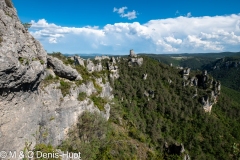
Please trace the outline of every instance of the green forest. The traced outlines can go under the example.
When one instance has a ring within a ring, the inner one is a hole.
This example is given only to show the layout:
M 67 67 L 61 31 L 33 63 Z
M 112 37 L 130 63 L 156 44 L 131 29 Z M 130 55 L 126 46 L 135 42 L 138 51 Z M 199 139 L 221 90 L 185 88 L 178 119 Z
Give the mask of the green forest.
M 137 65 L 129 67 L 128 61 L 124 60 L 118 63 L 120 78 L 110 82 L 113 88 L 115 97 L 111 106 L 111 115 L 108 121 L 102 119 L 96 114 L 86 113 L 79 118 L 79 124 L 69 132 L 69 138 L 65 140 L 61 146 L 59 146 L 62 150 L 66 150 L 74 152 L 80 151 L 85 159 L 183 159 L 187 154 L 193 159 L 236 159 L 240 158 L 239 154 L 240 132 L 240 93 L 227 87 L 222 86 L 221 93 L 217 101 L 213 106 L 211 113 L 205 113 L 200 102 L 200 97 L 204 95 L 207 90 L 198 86 L 198 97 L 193 97 L 195 89 L 193 86 L 182 86 L 183 79 L 179 70 L 159 62 L 151 58 L 144 56 L 144 62 L 142 66 Z M 165 148 L 165 142 L 170 146 L 183 144 L 185 151 L 181 153 L 175 152 Z M 201 74 L 201 71 L 192 71 L 191 75 Z M 146 80 L 143 79 L 143 73 L 148 75 Z M 148 97 L 144 94 L 145 90 L 149 93 Z M 170 84 L 168 79 L 173 80 Z

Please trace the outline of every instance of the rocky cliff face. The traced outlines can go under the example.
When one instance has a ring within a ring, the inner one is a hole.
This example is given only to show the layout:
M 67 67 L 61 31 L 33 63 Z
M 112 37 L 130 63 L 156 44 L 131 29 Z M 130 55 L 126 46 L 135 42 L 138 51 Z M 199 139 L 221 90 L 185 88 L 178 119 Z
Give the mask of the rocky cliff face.
M 217 99 L 220 94 L 221 88 L 221 84 L 219 81 L 213 80 L 213 78 L 208 75 L 206 70 L 203 71 L 202 74 L 198 74 L 194 76 L 191 77 L 190 74 L 190 68 L 186 68 L 179 72 L 182 74 L 183 80 L 183 87 L 188 87 L 186 86 L 195 87 L 196 90 L 192 97 L 193 98 L 198 96 L 197 92 L 197 88 L 199 88 L 199 87 L 205 90 L 205 95 L 199 99 L 200 103 L 201 103 L 203 108 L 205 112 L 211 112 L 212 106 L 217 103 Z
M 21 23 L 17 15 L 16 9 L 11 6 L 11 1 L 0 0 L 0 78 L 0 150 L 10 151 L 15 150 L 19 151 L 24 149 L 26 142 L 31 142 L 33 148 L 36 143 L 50 143 L 55 146 L 60 144 L 67 135 L 68 129 L 72 126 L 76 124 L 79 115 L 85 111 L 97 112 L 107 119 L 109 118 L 111 100 L 113 96 L 111 92 L 112 89 L 105 75 L 97 78 L 90 73 L 87 74 L 87 79 L 82 78 L 80 73 L 84 71 L 84 63 L 67 65 L 55 58 L 47 55 L 40 43 L 31 36 Z M 104 99 L 104 103 L 100 108 L 95 100 Z
M 24 90 L 35 90 L 40 82 L 42 78 L 43 73 L 46 66 L 46 53 L 39 42 L 34 39 L 23 26 L 19 20 L 15 8 L 11 7 L 11 2 L 2 0 L 0 2 L 0 35 L 1 39 L 0 46 L 0 82 L 1 94 L 4 94 L 4 92 Z

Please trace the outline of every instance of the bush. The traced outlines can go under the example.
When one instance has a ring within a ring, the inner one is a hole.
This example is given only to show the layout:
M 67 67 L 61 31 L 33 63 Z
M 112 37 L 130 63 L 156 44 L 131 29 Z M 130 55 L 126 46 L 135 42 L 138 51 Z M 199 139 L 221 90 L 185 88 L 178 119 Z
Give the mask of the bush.
M 21 64 L 25 63 L 24 62 L 24 58 L 23 57 L 19 57 L 18 59 Z
M 13 8 L 13 4 L 12 4 L 11 0 L 5 0 L 6 5 L 11 8 Z
M 43 65 L 45 62 L 42 60 L 40 60 L 40 63 Z
M 101 146 L 103 146 L 106 142 L 106 136 L 109 126 L 106 120 L 100 114 L 96 113 L 85 112 L 80 116 L 79 116 L 77 125 L 68 133 L 68 139 L 66 139 L 60 147 L 61 150 L 72 152 L 81 152 L 81 158 L 85 160 L 92 159 L 97 159 L 97 154 L 99 154 Z
M 87 70 L 86 68 L 80 65 L 76 65 L 75 68 L 78 72 L 80 74 L 81 74 L 82 77 L 84 82 L 87 82 L 91 80 L 91 75 Z
M 82 80 L 78 80 L 74 82 L 76 83 L 75 84 L 78 86 L 82 85 L 84 81 Z
M 79 92 L 78 99 L 80 101 L 81 101 L 85 100 L 87 96 L 85 92 L 81 92 L 80 94 Z
M 98 93 L 99 95 L 102 91 L 102 87 L 96 83 L 95 79 L 93 79 L 93 82 L 94 86 Z
M 51 75 L 49 75 L 46 77 L 45 78 L 42 82 L 43 87 L 45 87 L 50 84 L 57 82 L 58 82 L 59 78 L 57 75 L 55 78 Z
M 104 105 L 107 104 L 107 100 L 101 97 L 98 97 L 94 95 L 93 95 L 89 98 L 93 101 L 94 105 L 96 105 L 99 109 L 100 111 L 104 111 L 105 109 L 104 110 Z
M 129 131 L 129 136 L 142 142 L 146 142 L 146 136 L 145 138 L 144 134 L 142 134 L 137 128 L 133 128 L 133 126 Z
M 67 96 L 65 95 L 69 94 L 71 86 L 72 85 L 68 82 L 63 81 L 65 80 L 60 80 L 60 83 L 59 90 L 60 88 L 63 95 L 63 96 Z

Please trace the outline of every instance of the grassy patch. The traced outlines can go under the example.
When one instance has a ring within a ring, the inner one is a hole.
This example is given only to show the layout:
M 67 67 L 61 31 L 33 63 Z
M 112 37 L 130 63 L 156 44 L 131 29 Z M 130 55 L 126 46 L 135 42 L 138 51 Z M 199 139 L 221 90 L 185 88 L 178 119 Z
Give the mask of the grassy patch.
M 41 61 L 39 62 L 43 65 L 45 63 L 44 60 L 42 60 L 38 58 L 33 58 L 32 61 Z
M 55 119 L 54 115 L 53 117 L 52 115 L 49 120 L 51 121 Z
M 104 111 L 105 109 L 104 110 L 104 105 L 107 104 L 107 100 L 101 97 L 97 97 L 96 95 L 92 95 L 90 98 L 93 102 L 95 106 L 97 106 L 98 107 L 100 111 Z
M 60 60 L 66 65 L 73 65 L 74 64 L 74 60 L 72 60 L 69 58 L 68 58 L 61 53 L 59 52 L 52 52 L 54 53 L 50 54 L 49 55 L 59 59 Z
M 45 62 L 42 60 L 40 60 L 40 63 L 43 65 Z
M 99 95 L 102 91 L 102 87 L 101 86 L 97 84 L 95 79 L 93 79 L 93 82 L 94 86 L 98 93 Z
M 25 63 L 24 62 L 24 58 L 20 57 L 18 59 L 21 64 Z
M 81 101 L 85 100 L 87 96 L 85 92 L 81 92 L 80 94 L 79 92 L 78 99 L 80 101 Z
M 66 82 L 62 80 L 60 80 L 60 83 L 59 90 L 60 88 L 63 95 L 63 96 L 67 96 L 65 95 L 69 94 L 71 86 L 72 85 L 68 82 Z
M 45 87 L 50 84 L 57 82 L 58 82 L 59 78 L 57 75 L 55 78 L 51 75 L 49 75 L 42 81 L 43 87 Z
M 82 80 L 78 80 L 74 82 L 76 83 L 75 84 L 78 86 L 82 85 L 84 81 Z
M 102 78 L 103 85 L 104 84 L 106 84 L 106 82 L 105 78 Z
M 84 82 L 90 81 L 91 79 L 91 75 L 87 70 L 86 68 L 80 65 L 76 65 L 75 68 L 78 72 L 80 74 L 81 74 L 82 77 Z
M 25 65 L 29 65 L 29 60 L 27 58 L 19 57 L 18 59 L 21 64 Z
M 11 0 L 5 0 L 6 5 L 11 8 L 13 8 L 13 5 Z

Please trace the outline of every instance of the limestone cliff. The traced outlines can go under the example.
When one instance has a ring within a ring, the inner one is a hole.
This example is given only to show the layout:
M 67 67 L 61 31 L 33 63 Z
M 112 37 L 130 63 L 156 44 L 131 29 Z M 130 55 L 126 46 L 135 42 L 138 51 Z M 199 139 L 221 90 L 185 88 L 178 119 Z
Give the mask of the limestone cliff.
M 1 39 L 0 48 L 0 89 L 1 87 L 0 93 L 3 94 L 6 92 L 10 92 L 22 90 L 32 90 L 36 89 L 42 78 L 43 73 L 46 66 L 46 53 L 39 42 L 32 37 L 24 27 L 21 23 L 17 15 L 16 9 L 12 7 L 9 3 L 11 3 L 10 1 L 6 4 L 4 0 L 0 0 L 0 35 Z
M 0 78 L 0 151 L 3 150 L 7 151 L 14 150 L 18 151 L 23 150 L 25 146 L 25 142 L 31 142 L 33 148 L 36 143 L 50 143 L 55 146 L 59 145 L 66 136 L 69 128 L 75 124 L 79 115 L 85 111 L 98 112 L 107 119 L 109 118 L 111 98 L 113 97 L 111 93 L 112 89 L 108 81 L 102 76 L 97 78 L 89 73 L 83 79 L 81 75 L 85 70 L 84 66 L 80 66 L 83 63 L 67 65 L 55 58 L 47 55 L 40 43 L 31 36 L 21 23 L 17 15 L 16 9 L 12 5 L 11 1 L 0 0 Z M 105 100 L 101 107 L 96 104 L 94 100 L 101 98 Z

